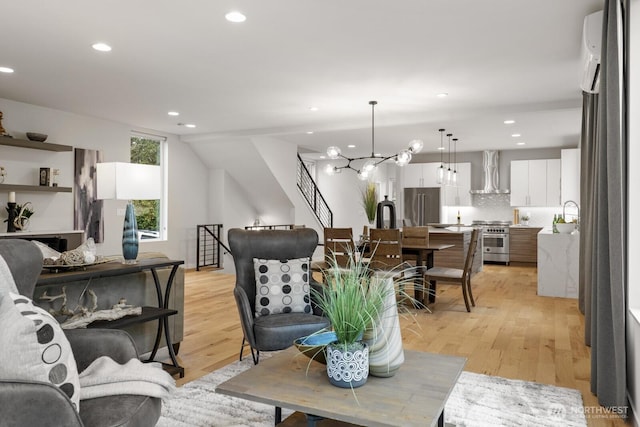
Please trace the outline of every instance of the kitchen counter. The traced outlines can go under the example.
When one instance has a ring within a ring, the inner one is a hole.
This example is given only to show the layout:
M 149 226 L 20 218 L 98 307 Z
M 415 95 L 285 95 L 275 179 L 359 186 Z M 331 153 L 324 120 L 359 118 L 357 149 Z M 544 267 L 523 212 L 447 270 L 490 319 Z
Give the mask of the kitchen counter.
M 543 228 L 526 225 L 514 225 L 509 227 L 509 261 L 512 263 L 528 263 L 533 265 L 537 264 L 538 258 L 538 234 Z
M 538 232 L 538 295 L 571 298 L 578 298 L 579 254 L 579 233 L 569 234 L 553 233 L 548 227 Z
M 459 226 L 456 225 L 444 228 L 429 226 L 429 234 L 440 234 L 463 233 L 470 233 L 474 227 L 463 225 Z

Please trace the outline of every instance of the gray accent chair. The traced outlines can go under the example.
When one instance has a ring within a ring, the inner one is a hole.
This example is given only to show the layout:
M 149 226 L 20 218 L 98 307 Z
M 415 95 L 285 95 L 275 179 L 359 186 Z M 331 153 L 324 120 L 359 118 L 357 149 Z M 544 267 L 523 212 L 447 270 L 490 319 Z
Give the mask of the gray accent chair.
M 37 382 L 0 380 L 0 423 L 4 426 L 24 426 L 55 427 L 62 426 L 109 427 L 134 427 L 155 426 L 161 414 L 161 399 L 135 395 L 118 395 L 80 401 L 80 413 L 76 412 L 70 400 L 59 388 L 47 383 Z M 79 372 L 83 371 L 92 361 L 105 354 L 120 364 L 138 356 L 134 342 L 126 332 L 119 330 L 95 329 L 79 329 L 64 331 L 72 348 Z M 42 253 L 34 243 L 20 239 L 1 239 L 0 244 L 0 255 L 5 259 L 20 293 L 32 298 L 36 282 L 42 268 Z
M 328 321 L 311 299 L 314 314 L 294 313 L 282 313 L 256 317 L 255 312 L 256 283 L 253 259 L 293 259 L 307 257 L 311 258 L 318 243 L 318 236 L 315 230 L 308 228 L 300 228 L 291 230 L 253 230 L 229 229 L 228 240 L 235 264 L 236 278 L 234 293 L 244 335 L 239 357 L 241 361 L 246 342 L 250 347 L 254 364 L 259 364 L 259 351 L 273 351 L 285 349 L 293 345 L 294 340 L 330 326 Z M 310 276 L 310 285 L 320 291 L 323 285 L 316 282 Z

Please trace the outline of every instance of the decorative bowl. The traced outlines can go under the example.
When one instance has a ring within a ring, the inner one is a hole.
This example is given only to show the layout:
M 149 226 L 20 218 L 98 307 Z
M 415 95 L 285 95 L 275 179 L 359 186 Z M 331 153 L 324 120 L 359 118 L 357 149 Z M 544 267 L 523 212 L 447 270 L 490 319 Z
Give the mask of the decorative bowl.
M 569 234 L 573 232 L 576 228 L 576 224 L 574 223 L 557 223 L 556 225 L 556 229 L 557 229 L 559 233 L 565 234 Z
M 28 139 L 32 141 L 43 142 L 47 139 L 48 135 L 46 134 L 31 132 L 26 132 L 26 135 Z
M 336 332 L 328 331 L 323 332 L 315 333 L 311 335 L 299 338 L 294 341 L 294 346 L 303 354 L 311 359 L 323 364 L 326 364 L 325 351 L 325 347 L 330 343 L 336 341 Z

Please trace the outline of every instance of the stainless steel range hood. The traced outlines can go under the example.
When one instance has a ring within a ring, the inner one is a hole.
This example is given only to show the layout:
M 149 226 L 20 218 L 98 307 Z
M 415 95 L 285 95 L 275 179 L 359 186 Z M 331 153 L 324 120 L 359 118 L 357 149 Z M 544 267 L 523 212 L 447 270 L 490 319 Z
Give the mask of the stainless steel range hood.
M 470 191 L 471 194 L 509 194 L 509 190 L 501 190 L 499 184 L 499 151 L 488 150 L 483 152 L 483 189 L 473 190 Z

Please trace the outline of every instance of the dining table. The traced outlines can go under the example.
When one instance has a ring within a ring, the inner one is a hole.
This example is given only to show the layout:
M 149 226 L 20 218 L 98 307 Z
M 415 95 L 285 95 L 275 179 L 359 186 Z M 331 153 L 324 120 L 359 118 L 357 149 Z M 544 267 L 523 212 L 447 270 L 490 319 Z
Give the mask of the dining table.
M 423 286 L 422 279 L 425 271 L 434 266 L 434 252 L 447 249 L 456 246 L 451 244 L 441 244 L 429 243 L 426 245 L 402 245 L 402 254 L 416 255 L 416 267 L 418 267 L 420 272 L 415 281 L 414 296 L 415 299 L 424 305 L 424 295 L 425 283 Z M 428 302 L 433 304 L 435 301 L 436 281 L 429 281 Z
M 430 268 L 434 267 L 434 252 L 444 250 L 454 247 L 456 245 L 450 244 L 429 243 L 425 245 L 409 244 L 401 245 L 403 255 L 416 255 L 416 267 L 418 267 L 419 273 L 415 278 L 414 293 L 414 299 L 425 307 L 424 294 L 425 286 L 423 279 L 424 272 Z M 428 303 L 435 303 L 436 281 L 430 281 L 428 287 Z M 369 249 L 369 240 L 361 240 L 356 245 L 361 254 L 366 254 Z

